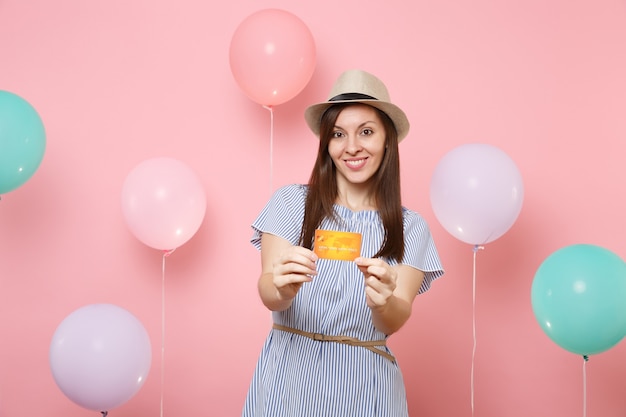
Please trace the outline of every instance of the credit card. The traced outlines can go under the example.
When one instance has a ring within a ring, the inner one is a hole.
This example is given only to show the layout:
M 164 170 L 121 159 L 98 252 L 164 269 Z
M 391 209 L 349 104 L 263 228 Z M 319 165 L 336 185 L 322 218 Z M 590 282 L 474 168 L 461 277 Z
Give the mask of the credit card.
M 314 251 L 320 258 L 338 260 L 344 260 L 351 261 L 360 256 L 361 244 L 362 237 L 360 233 L 345 232 L 328 230 L 322 230 L 318 229 L 315 233 Z

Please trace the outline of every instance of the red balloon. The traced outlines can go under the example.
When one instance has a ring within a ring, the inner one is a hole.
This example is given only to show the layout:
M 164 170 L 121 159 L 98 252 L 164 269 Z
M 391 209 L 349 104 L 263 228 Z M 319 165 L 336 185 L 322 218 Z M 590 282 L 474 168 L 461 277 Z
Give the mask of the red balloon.
M 262 105 L 271 106 L 281 104 L 291 99 L 301 92 L 311 79 L 315 67 L 316 51 L 314 39 L 309 29 L 301 19 L 287 11 L 276 9 L 265 9 L 252 14 L 242 21 L 234 33 L 230 45 L 230 65 L 232 73 L 239 86 L 250 99 Z

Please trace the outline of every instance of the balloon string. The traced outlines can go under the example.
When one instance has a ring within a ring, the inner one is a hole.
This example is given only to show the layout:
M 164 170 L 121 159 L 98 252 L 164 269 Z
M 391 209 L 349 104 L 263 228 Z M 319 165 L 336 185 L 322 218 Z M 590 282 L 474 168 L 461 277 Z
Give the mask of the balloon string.
M 472 326 L 473 346 L 472 350 L 471 373 L 471 381 L 470 385 L 471 397 L 471 405 L 472 417 L 474 414 L 474 367 L 476 347 L 476 320 L 475 316 L 476 296 L 476 257 L 478 250 L 484 249 L 484 246 L 475 245 L 473 248 L 473 268 L 472 291 Z
M 587 383 L 586 378 L 587 380 L 586 373 L 586 365 L 588 361 L 588 357 L 587 355 L 583 355 L 583 360 L 584 358 L 582 371 L 583 375 L 583 417 L 586 417 L 587 401 L 586 397 L 587 395 L 587 389 L 586 387 Z
M 262 106 L 270 112 L 270 149 L 269 162 L 270 166 L 269 181 L 269 187 L 270 195 L 272 194 L 273 188 L 273 153 L 274 120 L 273 106 Z
M 161 301 L 161 377 L 160 386 L 160 416 L 163 417 L 164 377 L 164 364 L 165 342 L 165 274 L 166 258 L 173 253 L 175 249 L 165 250 L 164 249 L 162 259 L 162 278 Z

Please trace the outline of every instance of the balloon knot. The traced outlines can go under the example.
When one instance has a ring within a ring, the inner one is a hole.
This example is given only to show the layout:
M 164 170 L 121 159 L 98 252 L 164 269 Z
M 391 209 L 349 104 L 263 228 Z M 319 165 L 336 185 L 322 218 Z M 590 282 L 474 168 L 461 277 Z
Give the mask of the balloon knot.
M 583 358 L 586 363 L 589 359 L 589 357 L 587 355 L 583 355 Z
M 479 250 L 484 250 L 484 246 L 478 245 L 474 245 L 473 250 L 475 252 L 477 252 Z
M 109 414 L 108 413 L 107 411 L 101 411 L 102 416 L 105 417 Z
M 271 112 L 273 111 L 273 107 L 270 105 L 263 105 L 262 107 L 266 109 Z
M 169 257 L 175 250 L 176 249 L 172 249 L 170 250 L 164 250 L 163 253 L 163 257 Z

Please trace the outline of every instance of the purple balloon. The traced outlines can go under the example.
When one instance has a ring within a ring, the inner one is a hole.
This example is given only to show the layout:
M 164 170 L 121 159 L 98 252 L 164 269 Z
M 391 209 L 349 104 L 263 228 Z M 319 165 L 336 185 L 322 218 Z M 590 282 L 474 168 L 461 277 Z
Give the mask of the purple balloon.
M 151 346 L 148 334 L 140 321 L 125 309 L 111 304 L 95 304 L 82 307 L 67 316 L 56 329 L 50 346 L 49 360 L 54 380 L 63 393 L 73 402 L 87 409 L 99 411 L 107 411 L 123 404 L 135 395 L 145 382 L 151 365 Z
M 515 222 L 521 210 L 524 194 L 522 177 L 514 161 L 503 151 L 491 145 L 478 143 L 462 145 L 448 152 L 438 163 L 431 179 L 430 190 L 431 205 L 437 219 L 447 231 L 460 241 L 474 245 L 482 245 L 493 241 L 505 234 Z

